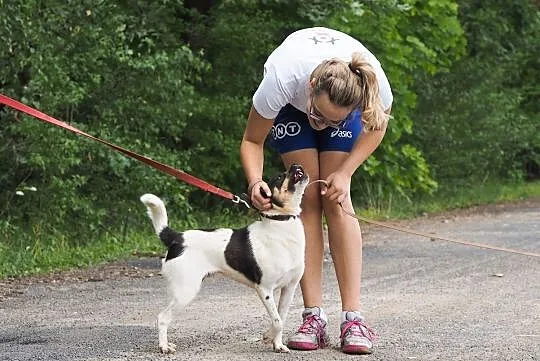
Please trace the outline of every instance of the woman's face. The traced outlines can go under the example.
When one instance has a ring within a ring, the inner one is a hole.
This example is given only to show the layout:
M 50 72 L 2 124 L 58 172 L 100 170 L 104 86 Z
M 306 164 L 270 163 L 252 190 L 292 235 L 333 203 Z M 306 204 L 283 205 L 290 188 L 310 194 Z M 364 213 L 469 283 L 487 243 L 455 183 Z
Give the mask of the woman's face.
M 348 115 L 353 111 L 353 108 L 337 106 L 330 101 L 327 93 L 324 92 L 317 96 L 312 96 L 308 99 L 306 111 L 310 125 L 316 130 L 321 130 L 330 127 L 338 129 L 342 128 Z

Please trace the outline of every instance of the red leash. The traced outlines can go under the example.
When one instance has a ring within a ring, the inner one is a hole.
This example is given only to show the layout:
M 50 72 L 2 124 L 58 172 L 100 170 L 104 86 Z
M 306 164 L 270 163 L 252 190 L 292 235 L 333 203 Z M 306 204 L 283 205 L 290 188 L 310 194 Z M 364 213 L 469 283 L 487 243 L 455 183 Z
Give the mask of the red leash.
M 4 95 L 0 93 L 0 103 L 10 107 L 18 111 L 25 113 L 45 122 L 52 124 L 106 145 L 113 149 L 122 153 L 127 156 L 135 159 L 165 173 L 173 176 L 180 180 L 206 191 L 230 200 L 237 204 L 241 203 L 250 208 L 249 204 L 238 196 L 208 183 L 200 179 L 182 171 L 165 164 L 153 160 L 149 158 L 126 149 L 93 136 L 37 110 Z

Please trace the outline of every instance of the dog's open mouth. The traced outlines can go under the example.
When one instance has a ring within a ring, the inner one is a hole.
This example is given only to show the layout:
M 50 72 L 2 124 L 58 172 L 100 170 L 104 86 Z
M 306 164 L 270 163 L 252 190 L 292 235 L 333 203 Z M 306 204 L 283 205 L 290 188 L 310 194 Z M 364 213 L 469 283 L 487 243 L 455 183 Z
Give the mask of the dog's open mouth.
M 305 173 L 304 173 L 303 169 L 299 168 L 297 168 L 294 172 L 293 176 L 293 180 L 294 184 L 298 183 L 300 181 L 304 178 Z

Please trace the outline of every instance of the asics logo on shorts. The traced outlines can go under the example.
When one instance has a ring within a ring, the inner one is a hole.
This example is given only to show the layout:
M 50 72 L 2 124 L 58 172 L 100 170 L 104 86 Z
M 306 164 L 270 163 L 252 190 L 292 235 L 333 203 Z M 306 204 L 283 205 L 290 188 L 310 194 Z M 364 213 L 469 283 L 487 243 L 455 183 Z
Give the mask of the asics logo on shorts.
M 330 136 L 332 138 L 336 137 L 341 138 L 352 138 L 353 136 L 351 131 L 337 129 L 331 132 Z
M 295 136 L 299 134 L 301 130 L 301 125 L 297 122 L 289 122 L 285 124 L 281 123 L 273 125 L 271 131 L 272 137 L 275 139 L 282 139 L 287 136 L 291 136 L 289 137 Z

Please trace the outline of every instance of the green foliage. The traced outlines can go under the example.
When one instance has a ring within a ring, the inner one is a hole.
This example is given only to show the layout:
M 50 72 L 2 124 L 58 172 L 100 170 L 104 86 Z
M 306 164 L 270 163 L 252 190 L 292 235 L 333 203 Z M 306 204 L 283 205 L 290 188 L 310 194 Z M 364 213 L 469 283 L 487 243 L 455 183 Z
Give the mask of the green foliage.
M 197 98 L 194 85 L 209 66 L 179 38 L 181 27 L 174 11 L 176 3 L 171 1 L 158 5 L 141 2 L 135 7 L 107 2 L 74 5 L 60 1 L 47 2 L 30 1 L 19 5 L 4 4 L 0 16 L 0 23 L 5 30 L 0 35 L 3 44 L 8 44 L 0 53 L 0 81 L 2 91 L 97 136 L 188 171 L 192 155 L 197 149 L 186 143 L 182 133 L 193 122 L 191 109 Z M 63 130 L 5 110 L 0 114 L 2 167 L 0 202 L 5 205 L 0 214 L 9 220 L 0 230 L 9 239 L 17 229 L 32 238 L 43 237 L 46 242 L 66 234 L 70 241 L 83 244 L 98 236 L 124 232 L 127 227 L 136 226 L 132 213 L 142 210 L 137 197 L 148 191 L 170 195 L 173 204 L 189 210 L 188 196 L 192 189 L 100 145 L 96 145 Z M 16 197 L 16 191 L 25 187 L 36 187 L 37 191 Z
M 540 176 L 540 123 L 538 109 L 540 69 L 538 61 L 540 30 L 540 20 L 538 8 L 526 0 L 514 2 L 509 8 L 506 1 L 461 1 L 461 18 L 468 37 L 468 55 L 457 62 L 449 73 L 437 75 L 434 79 L 421 77 L 416 88 L 421 100 L 415 115 L 414 144 L 421 149 L 433 169 L 436 179 L 446 184 L 460 187 L 491 179 L 520 179 Z
M 474 184 L 467 187 L 458 188 L 442 183 L 438 189 L 432 194 L 425 194 L 415 197 L 413 202 L 399 194 L 388 193 L 385 189 L 371 185 L 366 186 L 366 191 L 369 195 L 369 200 L 366 207 L 356 211 L 366 217 L 377 219 L 409 219 L 427 215 L 447 212 L 459 209 L 468 209 L 472 207 L 523 201 L 540 199 L 540 182 L 520 182 L 487 181 L 487 182 Z

